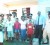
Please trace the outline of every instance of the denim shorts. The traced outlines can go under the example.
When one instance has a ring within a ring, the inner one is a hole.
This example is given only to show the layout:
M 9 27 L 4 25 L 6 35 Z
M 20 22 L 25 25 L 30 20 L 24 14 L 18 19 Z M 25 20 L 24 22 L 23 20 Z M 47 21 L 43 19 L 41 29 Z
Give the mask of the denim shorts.
M 19 33 L 19 29 L 15 29 L 15 33 Z
M 10 37 L 13 37 L 14 36 L 13 31 L 8 31 L 8 35 L 6 36 Z

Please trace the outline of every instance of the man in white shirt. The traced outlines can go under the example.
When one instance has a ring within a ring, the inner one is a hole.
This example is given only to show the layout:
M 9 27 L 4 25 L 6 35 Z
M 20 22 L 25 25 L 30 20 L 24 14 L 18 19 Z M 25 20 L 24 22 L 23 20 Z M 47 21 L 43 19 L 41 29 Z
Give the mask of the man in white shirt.
M 21 28 L 21 40 L 24 41 L 25 41 L 26 37 L 26 22 L 24 16 L 21 16 L 21 22 L 20 20 Z
M 8 36 L 8 41 L 10 39 L 11 41 L 14 35 L 13 32 L 13 27 L 14 25 L 11 19 L 11 16 L 9 16 L 7 21 L 6 25 Z
M 43 15 L 42 16 L 40 11 L 39 11 L 34 23 L 35 23 L 35 38 L 39 38 L 39 45 L 41 44 L 41 43 L 43 32 L 45 25 L 45 19 Z
M 46 23 L 43 33 L 43 39 L 44 43 L 47 43 L 47 38 L 46 37 L 48 34 L 49 41 L 49 45 L 50 45 L 50 11 L 48 14 L 48 20 L 47 18 L 45 25 Z

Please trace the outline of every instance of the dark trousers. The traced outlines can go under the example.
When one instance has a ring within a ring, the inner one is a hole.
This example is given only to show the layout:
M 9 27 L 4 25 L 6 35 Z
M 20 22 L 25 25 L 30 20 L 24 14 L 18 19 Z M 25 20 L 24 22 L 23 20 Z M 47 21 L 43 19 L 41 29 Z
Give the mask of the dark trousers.
M 41 42 L 43 33 L 42 29 L 42 25 L 36 25 L 35 28 L 35 38 L 39 38 L 39 45 Z

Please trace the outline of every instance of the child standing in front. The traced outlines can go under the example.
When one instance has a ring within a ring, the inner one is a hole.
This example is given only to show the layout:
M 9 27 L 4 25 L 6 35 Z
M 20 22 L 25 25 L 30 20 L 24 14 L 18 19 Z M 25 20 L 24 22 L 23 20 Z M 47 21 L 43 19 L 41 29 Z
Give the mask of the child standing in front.
M 19 37 L 19 36 L 20 24 L 18 20 L 18 18 L 16 18 L 16 20 L 14 24 L 15 33 L 15 37 L 18 41 Z
M 32 45 L 32 39 L 34 32 L 34 26 L 31 21 L 30 19 L 28 24 L 27 22 L 26 28 L 27 26 L 27 36 L 29 39 L 29 43 Z
M 24 16 L 21 16 L 21 23 L 20 21 L 21 25 L 21 40 L 24 41 L 25 41 L 26 37 L 26 22 Z
M 13 31 L 13 27 L 14 25 L 12 21 L 11 20 L 11 16 L 9 16 L 6 24 L 7 32 L 7 36 L 9 41 L 12 41 L 12 39 L 14 36 Z

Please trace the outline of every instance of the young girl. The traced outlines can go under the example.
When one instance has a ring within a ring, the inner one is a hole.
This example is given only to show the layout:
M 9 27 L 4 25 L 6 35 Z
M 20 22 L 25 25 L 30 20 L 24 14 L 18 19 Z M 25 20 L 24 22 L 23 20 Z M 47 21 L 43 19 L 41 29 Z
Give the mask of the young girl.
M 18 18 L 16 18 L 16 22 L 14 24 L 15 34 L 15 38 L 18 39 L 19 39 L 19 36 L 20 24 L 18 20 Z
M 26 28 L 27 26 L 27 35 L 29 39 L 29 43 L 32 44 L 32 39 L 34 32 L 34 27 L 30 19 L 28 24 L 27 22 Z

